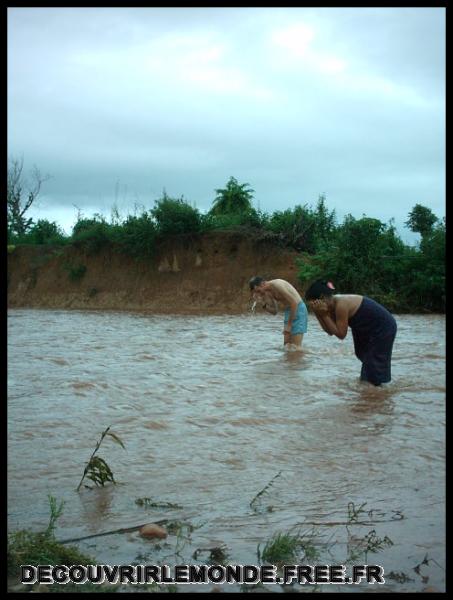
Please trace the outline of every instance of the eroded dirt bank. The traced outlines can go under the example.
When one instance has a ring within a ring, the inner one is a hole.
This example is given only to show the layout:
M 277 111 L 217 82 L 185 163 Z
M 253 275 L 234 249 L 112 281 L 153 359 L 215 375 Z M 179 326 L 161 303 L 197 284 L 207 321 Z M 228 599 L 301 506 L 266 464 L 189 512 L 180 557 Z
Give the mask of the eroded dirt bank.
M 97 253 L 90 253 L 83 249 L 74 247 L 56 248 L 33 246 L 16 247 L 8 256 L 8 307 L 135 310 L 147 310 L 158 313 L 213 314 L 237 314 L 246 311 L 249 305 L 248 280 L 254 275 L 286 279 L 301 291 L 297 277 L 296 252 L 281 247 L 271 239 L 230 232 L 217 232 L 202 235 L 178 236 L 166 239 L 158 245 L 154 258 L 138 259 L 123 254 L 115 247 L 104 248 Z

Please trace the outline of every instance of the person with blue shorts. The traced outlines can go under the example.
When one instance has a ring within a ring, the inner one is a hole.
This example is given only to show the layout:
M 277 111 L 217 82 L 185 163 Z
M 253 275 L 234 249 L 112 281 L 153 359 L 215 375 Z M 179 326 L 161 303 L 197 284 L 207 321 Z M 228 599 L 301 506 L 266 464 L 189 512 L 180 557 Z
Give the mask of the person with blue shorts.
M 263 309 L 272 314 L 277 314 L 279 302 L 285 307 L 284 316 L 284 329 L 283 331 L 285 348 L 299 350 L 302 348 L 303 334 L 307 332 L 308 318 L 307 309 L 298 291 L 288 282 L 282 279 L 275 279 L 268 281 L 261 277 L 255 276 L 250 280 L 249 285 L 252 297 L 256 302 L 260 302 Z

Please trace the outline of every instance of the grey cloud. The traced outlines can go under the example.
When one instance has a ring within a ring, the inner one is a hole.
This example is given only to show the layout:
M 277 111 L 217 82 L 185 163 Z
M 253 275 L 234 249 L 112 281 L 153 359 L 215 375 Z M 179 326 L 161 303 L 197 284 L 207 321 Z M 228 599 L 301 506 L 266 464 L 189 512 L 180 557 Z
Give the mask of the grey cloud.
M 54 178 L 46 184 L 44 205 L 47 211 L 75 204 L 103 212 L 110 209 L 117 181 L 128 188 L 121 200 L 132 208 L 137 198 L 149 205 L 165 187 L 170 194 L 184 197 L 206 211 L 214 196 L 214 188 L 222 187 L 231 174 L 256 189 L 255 202 L 268 211 L 283 210 L 297 203 L 315 203 L 319 193 L 326 192 L 328 205 L 340 214 L 368 215 L 387 220 L 393 216 L 401 225 L 416 202 L 430 206 L 440 217 L 444 212 L 445 143 L 445 11 L 441 8 L 211 8 L 9 8 L 8 16 L 8 155 L 23 155 L 28 166 L 35 164 Z M 303 22 L 316 33 L 305 56 L 273 44 L 273 33 L 290 27 Z

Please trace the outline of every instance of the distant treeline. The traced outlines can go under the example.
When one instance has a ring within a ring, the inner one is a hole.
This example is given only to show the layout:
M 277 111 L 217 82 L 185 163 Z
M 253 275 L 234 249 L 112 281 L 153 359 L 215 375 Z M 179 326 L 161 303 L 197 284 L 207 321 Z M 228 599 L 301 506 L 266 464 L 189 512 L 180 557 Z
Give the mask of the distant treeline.
M 94 253 L 108 244 L 115 244 L 119 250 L 137 257 L 151 257 L 161 236 L 200 233 L 216 230 L 238 230 L 267 237 L 276 244 L 294 249 L 300 253 L 298 264 L 300 281 L 304 287 L 314 279 L 325 278 L 333 281 L 339 293 L 355 293 L 369 295 L 395 312 L 445 312 L 445 220 L 435 216 L 429 208 L 416 204 L 408 216 L 406 227 L 422 236 L 418 247 L 407 246 L 399 237 L 392 221 L 384 223 L 377 219 L 364 216 L 359 219 L 347 214 L 342 223 L 338 223 L 334 212 L 327 209 L 325 196 L 320 196 L 315 207 L 304 205 L 270 214 L 252 207 L 253 191 L 248 184 L 240 184 L 232 176 L 224 189 L 218 189 L 210 211 L 204 214 L 182 198 L 171 198 L 164 192 L 150 210 L 140 209 L 122 219 L 115 206 L 112 210 L 110 222 L 103 216 L 98 214 L 86 219 L 80 211 L 71 234 L 67 236 L 56 223 L 41 219 L 35 222 L 11 210 L 8 196 L 8 245 L 30 244 L 75 245 Z

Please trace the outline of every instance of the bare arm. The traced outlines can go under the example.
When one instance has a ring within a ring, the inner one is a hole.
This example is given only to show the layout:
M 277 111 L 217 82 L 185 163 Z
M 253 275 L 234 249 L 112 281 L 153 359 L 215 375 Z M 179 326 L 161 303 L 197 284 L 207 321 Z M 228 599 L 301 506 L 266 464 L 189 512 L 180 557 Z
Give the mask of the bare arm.
M 275 315 L 278 313 L 278 304 L 276 300 L 271 296 L 267 294 L 264 298 L 263 309 L 267 311 L 269 313 Z
M 324 331 L 330 335 L 334 335 L 340 339 L 344 339 L 346 337 L 348 328 L 348 316 L 349 312 L 348 305 L 344 301 L 338 300 L 335 305 L 335 313 L 334 318 L 331 317 L 327 306 L 323 300 L 316 300 L 312 302 L 313 310 Z
M 315 312 L 315 316 L 316 316 L 323 330 L 329 335 L 333 335 L 327 327 L 325 323 L 324 322 L 324 315 L 320 315 L 320 314 Z
M 338 339 L 343 339 L 346 337 L 348 328 L 348 309 L 347 305 L 341 302 L 337 302 L 335 309 L 335 319 L 334 321 L 328 313 L 323 315 L 324 323 L 327 328 L 327 332 L 331 335 L 335 335 Z

